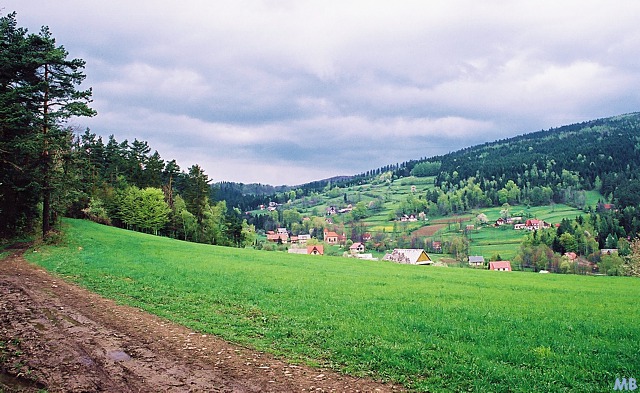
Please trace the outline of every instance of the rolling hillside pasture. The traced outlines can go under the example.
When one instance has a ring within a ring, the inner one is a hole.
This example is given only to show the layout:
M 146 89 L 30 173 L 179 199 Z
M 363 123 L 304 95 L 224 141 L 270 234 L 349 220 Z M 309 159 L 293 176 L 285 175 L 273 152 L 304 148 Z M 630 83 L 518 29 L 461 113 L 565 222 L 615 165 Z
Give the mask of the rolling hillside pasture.
M 523 238 L 529 232 L 522 230 L 514 230 L 510 224 L 497 228 L 491 224 L 500 217 L 501 208 L 495 207 L 494 208 L 480 209 L 477 214 L 484 213 L 489 220 L 489 225 L 477 227 L 467 233 L 469 240 L 469 255 L 481 255 L 488 259 L 492 256 L 498 254 L 502 259 L 511 260 L 516 255 Z M 564 204 L 558 204 L 550 206 L 543 206 L 526 208 L 521 206 L 512 206 L 511 216 L 529 215 L 546 221 L 552 224 L 560 223 L 563 218 L 573 219 L 580 215 L 584 215 L 583 211 Z M 458 227 L 448 225 L 443 227 L 432 236 L 442 239 L 447 239 L 453 236 L 458 236 L 462 233 Z M 457 220 L 461 225 L 476 224 L 476 215 L 466 215 Z M 441 222 L 445 223 L 446 219 L 431 220 L 431 225 Z M 416 235 L 422 232 L 417 230 Z
M 394 222 L 401 205 L 412 193 L 416 198 L 424 197 L 425 193 L 433 189 L 435 177 L 421 177 L 408 176 L 391 181 L 374 178 L 372 182 L 341 188 L 333 188 L 329 191 L 315 195 L 314 200 L 318 202 L 313 206 L 303 206 L 301 201 L 293 201 L 293 206 L 299 209 L 305 215 L 310 215 L 313 210 L 322 215 L 328 206 L 346 207 L 344 195 L 352 203 L 363 202 L 368 203 L 375 200 L 384 201 L 382 207 L 356 225 L 365 227 L 364 231 L 375 235 L 380 233 L 400 235 L 409 235 L 436 240 L 447 240 L 454 236 L 461 236 L 461 229 L 470 224 L 477 225 L 476 216 L 482 212 L 486 215 L 490 224 L 501 216 L 502 207 L 481 208 L 476 211 L 456 216 L 430 216 L 428 221 L 408 222 Z M 498 255 L 504 259 L 512 260 L 516 255 L 526 231 L 514 231 L 511 226 L 498 229 L 484 226 L 469 233 L 469 255 L 483 255 L 486 259 Z M 510 207 L 510 215 L 542 219 L 553 224 L 559 223 L 563 218 L 572 219 L 585 214 L 582 210 L 563 204 L 554 204 L 549 206 L 536 206 L 514 205 Z M 587 205 L 594 207 L 598 201 L 605 198 L 596 191 L 587 191 L 586 196 Z M 344 222 L 341 214 L 332 218 L 335 223 L 345 226 L 344 232 L 348 235 L 351 233 L 350 224 Z M 452 259 L 451 255 L 440 255 L 435 258 Z
M 136 306 L 195 329 L 299 361 L 329 366 L 357 375 L 398 381 L 420 391 L 609 391 L 617 378 L 640 376 L 640 310 L 637 306 L 640 289 L 636 278 L 493 272 L 482 270 L 415 266 L 337 258 L 282 254 L 209 246 L 156 237 L 76 220 L 67 220 L 67 245 L 43 248 L 27 257 L 56 273 L 117 301 Z
M 510 226 L 497 228 L 493 227 L 486 227 L 468 232 L 468 237 L 470 241 L 470 255 L 482 255 L 488 260 L 491 256 L 497 254 L 504 260 L 512 260 L 515 256 L 520 247 L 522 240 L 527 231 L 515 230 Z

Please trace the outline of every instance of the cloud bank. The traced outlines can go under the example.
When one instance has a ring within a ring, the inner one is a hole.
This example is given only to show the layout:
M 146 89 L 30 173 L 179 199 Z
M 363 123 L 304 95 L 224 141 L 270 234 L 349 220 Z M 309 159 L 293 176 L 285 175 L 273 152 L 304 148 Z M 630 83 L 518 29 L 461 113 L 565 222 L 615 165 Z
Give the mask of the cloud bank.
M 584 120 L 637 111 L 640 103 L 640 26 L 637 22 L 640 3 L 633 1 L 608 2 L 600 1 L 533 2 L 521 1 L 382 2 L 294 1 L 93 1 L 0 0 L 4 12 L 17 11 L 19 24 L 34 32 L 45 24 L 72 56 L 86 59 L 87 86 L 93 87 L 96 118 L 76 120 L 102 136 L 114 135 L 119 140 L 144 139 L 167 160 L 175 158 L 183 169 L 199 163 L 213 180 L 293 185 L 337 175 L 354 174 L 388 164 L 450 152 L 470 145 Z

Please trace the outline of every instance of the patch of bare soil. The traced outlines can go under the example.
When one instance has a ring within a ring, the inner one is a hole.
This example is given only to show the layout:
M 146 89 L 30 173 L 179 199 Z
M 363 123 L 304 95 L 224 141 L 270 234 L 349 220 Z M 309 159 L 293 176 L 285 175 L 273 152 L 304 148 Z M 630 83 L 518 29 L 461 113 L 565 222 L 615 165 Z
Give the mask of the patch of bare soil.
M 433 224 L 431 225 L 425 226 L 420 228 L 413 232 L 413 235 L 420 237 L 430 237 L 434 235 L 440 230 L 446 227 L 446 224 Z
M 0 392 L 34 392 L 43 389 L 49 392 L 328 392 L 384 392 L 401 391 L 401 387 L 340 374 L 330 370 L 288 364 L 267 354 L 228 343 L 214 336 L 203 335 L 135 308 L 123 306 L 52 276 L 42 269 L 26 262 L 22 257 L 24 245 L 0 262 Z

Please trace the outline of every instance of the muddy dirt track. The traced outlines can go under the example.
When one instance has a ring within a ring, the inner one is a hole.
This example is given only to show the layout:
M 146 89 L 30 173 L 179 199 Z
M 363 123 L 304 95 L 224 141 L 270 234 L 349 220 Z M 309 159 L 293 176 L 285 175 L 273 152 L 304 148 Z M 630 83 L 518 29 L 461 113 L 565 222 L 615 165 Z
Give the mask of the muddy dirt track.
M 24 245 L 11 250 L 11 255 L 0 262 L 0 392 L 35 392 L 41 389 L 51 392 L 381 392 L 401 391 L 400 387 L 338 374 L 332 371 L 288 364 L 270 355 L 230 344 L 216 337 L 200 334 L 137 309 L 120 305 L 50 275 L 42 269 L 26 262 L 22 257 Z

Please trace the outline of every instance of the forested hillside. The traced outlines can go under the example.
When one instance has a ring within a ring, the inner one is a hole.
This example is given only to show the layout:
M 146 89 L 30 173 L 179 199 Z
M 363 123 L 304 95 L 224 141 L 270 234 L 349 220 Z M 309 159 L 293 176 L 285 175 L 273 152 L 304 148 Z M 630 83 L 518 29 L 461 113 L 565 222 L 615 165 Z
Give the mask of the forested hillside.
M 571 189 L 597 189 L 623 206 L 637 204 L 638 200 L 628 193 L 638 181 L 640 162 L 640 114 L 635 113 L 561 127 L 473 147 L 443 156 L 431 158 L 427 161 L 441 163 L 441 169 L 437 181 L 439 185 L 453 185 L 460 179 L 475 177 L 476 181 L 487 189 L 500 190 L 510 179 L 523 189 L 523 198 L 535 203 L 548 202 L 540 198 L 539 188 L 548 187 L 553 191 L 552 198 L 557 201 L 567 197 L 566 190 Z M 492 200 L 498 200 L 497 195 L 492 193 Z M 407 170 L 413 171 L 415 167 L 407 166 Z
M 519 202 L 541 205 L 551 202 L 574 201 L 580 204 L 580 195 L 574 192 L 580 190 L 598 190 L 610 200 L 624 206 L 640 204 L 640 197 L 636 191 L 640 190 L 640 183 L 637 169 L 640 165 L 640 112 L 608 118 L 595 120 L 526 134 L 515 137 L 466 148 L 449 154 L 392 164 L 353 176 L 309 183 L 294 187 L 300 196 L 320 191 L 328 185 L 343 187 L 368 182 L 383 174 L 391 172 L 395 179 L 410 176 L 437 176 L 436 184 L 446 190 L 458 189 L 463 183 L 471 181 L 480 186 L 488 198 L 480 204 L 498 206 L 506 201 L 500 198 L 498 191 L 506 187 L 510 180 L 520 188 Z M 257 194 L 246 189 L 245 195 Z

